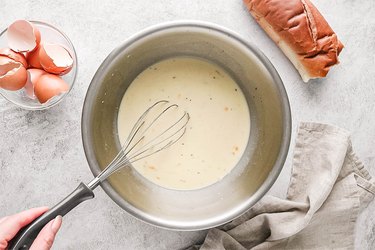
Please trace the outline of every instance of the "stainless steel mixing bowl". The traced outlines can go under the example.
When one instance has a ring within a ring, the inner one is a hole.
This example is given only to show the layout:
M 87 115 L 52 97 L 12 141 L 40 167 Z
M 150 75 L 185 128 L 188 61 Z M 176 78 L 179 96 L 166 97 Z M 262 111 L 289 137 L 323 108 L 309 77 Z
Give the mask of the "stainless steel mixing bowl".
M 245 95 L 249 106 L 251 117 L 251 132 L 246 150 L 240 161 L 231 173 L 215 184 L 199 190 L 187 191 L 168 190 L 147 181 L 131 168 L 125 168 L 113 175 L 109 180 L 102 184 L 103 189 L 118 205 L 134 216 L 148 223 L 165 228 L 179 230 L 198 230 L 214 227 L 232 220 L 243 213 L 252 206 L 267 192 L 278 176 L 286 159 L 291 135 L 291 119 L 289 103 L 282 81 L 271 63 L 259 50 L 231 31 L 210 23 L 191 21 L 183 21 L 162 24 L 150 28 L 130 38 L 111 53 L 100 66 L 92 80 L 85 99 L 82 118 L 82 134 L 85 153 L 92 172 L 95 176 L 111 161 L 120 148 L 117 132 L 117 118 L 118 108 L 124 93 L 134 78 L 147 67 L 165 58 L 182 55 L 194 56 L 204 58 L 220 65 L 235 79 Z

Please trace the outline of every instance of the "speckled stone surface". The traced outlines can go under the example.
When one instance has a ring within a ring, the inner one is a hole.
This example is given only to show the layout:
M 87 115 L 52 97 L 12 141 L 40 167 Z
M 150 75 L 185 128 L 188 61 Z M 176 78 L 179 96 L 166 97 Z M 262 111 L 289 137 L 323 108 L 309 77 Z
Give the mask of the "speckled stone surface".
M 189 19 L 209 21 L 230 28 L 259 47 L 269 58 L 279 72 L 289 95 L 293 118 L 293 141 L 299 121 L 314 121 L 335 124 L 351 131 L 354 148 L 371 173 L 375 175 L 375 20 L 375 5 L 373 0 L 354 1 L 350 0 L 313 1 L 332 26 L 346 47 L 340 57 L 342 63 L 333 69 L 326 79 L 313 81 L 308 84 L 303 83 L 293 66 L 250 16 L 241 1 L 213 0 L 169 0 L 149 1 L 145 0 L 103 1 L 48 1 L 27 0 L 17 1 L 1 0 L 0 31 L 16 19 L 43 20 L 61 28 L 71 39 L 77 51 L 79 63 L 79 70 L 76 84 L 67 98 L 57 106 L 49 110 L 36 112 L 22 110 L 0 97 L 0 217 L 34 206 L 53 205 L 72 190 L 81 180 L 89 181 L 92 176 L 84 155 L 80 132 L 81 111 L 86 91 L 97 68 L 111 50 L 133 34 L 151 25 L 166 21 Z M 99 187 L 94 200 L 84 203 L 63 219 L 63 225 L 53 249 L 180 249 L 202 240 L 205 232 L 175 232 L 159 229 L 134 219 L 114 203 Z M 375 249 L 375 202 L 372 202 L 358 220 L 355 239 L 357 249 Z M 293 142 L 286 165 L 270 193 L 284 198 L 289 180 Z

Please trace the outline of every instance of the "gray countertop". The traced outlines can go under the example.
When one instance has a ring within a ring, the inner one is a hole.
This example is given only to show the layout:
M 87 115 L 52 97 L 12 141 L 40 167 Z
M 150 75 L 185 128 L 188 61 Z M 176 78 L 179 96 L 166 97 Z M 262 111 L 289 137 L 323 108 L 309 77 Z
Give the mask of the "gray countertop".
M 308 84 L 303 83 L 296 71 L 288 60 L 249 15 L 241 0 L 232 1 L 222 0 L 169 0 L 149 1 L 145 0 L 103 1 L 48 1 L 27 0 L 17 1 L 3 0 L 1 4 L 1 14 L 0 31 L 17 19 L 42 20 L 61 28 L 71 39 L 77 51 L 79 63 L 77 82 L 68 97 L 53 109 L 38 112 L 22 110 L 0 97 L 0 217 L 31 207 L 54 204 L 71 191 L 81 180 L 88 181 L 92 178 L 83 150 L 80 131 L 81 112 L 84 98 L 91 79 L 99 65 L 114 48 L 130 36 L 148 26 L 166 21 L 189 19 L 209 21 L 230 28 L 259 47 L 273 63 L 283 80 L 291 102 L 293 121 L 293 141 L 299 121 L 314 121 L 328 123 L 343 127 L 351 131 L 354 148 L 371 173 L 375 174 L 375 26 L 375 5 L 373 0 L 351 1 L 347 0 L 337 1 L 313 0 L 315 4 L 328 21 L 346 47 L 340 56 L 341 64 L 333 68 L 326 79 L 313 81 Z M 63 226 L 56 239 L 54 249 L 179 249 L 202 240 L 205 232 L 174 232 L 156 228 L 135 219 L 120 208 L 99 188 L 95 191 L 96 199 L 85 203 L 63 218 Z M 356 249 L 375 249 L 375 201 L 360 215 L 356 230 Z M 285 168 L 269 193 L 284 198 L 289 180 L 294 141 L 292 145 Z

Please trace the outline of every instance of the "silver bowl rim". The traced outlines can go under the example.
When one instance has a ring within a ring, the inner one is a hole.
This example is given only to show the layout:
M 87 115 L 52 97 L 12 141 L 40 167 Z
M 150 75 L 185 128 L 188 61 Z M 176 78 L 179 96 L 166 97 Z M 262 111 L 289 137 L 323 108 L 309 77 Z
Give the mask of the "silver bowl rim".
M 92 125 L 89 121 L 92 104 L 96 101 L 94 93 L 96 89 L 100 87 L 100 80 L 105 74 L 112 61 L 125 49 L 131 45 L 136 41 L 156 32 L 172 28 L 189 27 L 194 27 L 217 31 L 224 34 L 233 39 L 238 41 L 254 54 L 266 68 L 274 81 L 280 95 L 283 117 L 283 127 L 284 127 L 280 152 L 274 165 L 268 176 L 259 189 L 238 209 L 229 217 L 221 217 L 215 221 L 208 223 L 203 222 L 194 224 L 183 225 L 178 221 L 165 221 L 151 216 L 133 206 L 121 197 L 112 187 L 107 180 L 100 184 L 109 197 L 123 209 L 136 218 L 151 225 L 170 230 L 187 231 L 194 231 L 207 229 L 222 225 L 240 216 L 249 209 L 267 193 L 278 177 L 283 167 L 288 154 L 291 137 L 292 122 L 290 105 L 287 93 L 284 85 L 276 69 L 266 56 L 254 45 L 244 39 L 239 35 L 233 31 L 219 25 L 210 22 L 191 20 L 181 20 L 161 23 L 151 26 L 133 35 L 113 50 L 105 59 L 99 67 L 92 79 L 87 91 L 83 106 L 81 121 L 81 129 L 84 152 L 89 165 L 90 169 L 95 177 L 102 171 L 96 165 L 95 157 L 89 134 Z

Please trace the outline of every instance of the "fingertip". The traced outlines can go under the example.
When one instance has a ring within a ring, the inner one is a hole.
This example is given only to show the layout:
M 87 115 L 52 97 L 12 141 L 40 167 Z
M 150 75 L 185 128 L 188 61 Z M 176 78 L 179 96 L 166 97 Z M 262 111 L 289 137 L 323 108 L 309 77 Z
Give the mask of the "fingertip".
M 53 220 L 51 227 L 52 232 L 55 234 L 57 233 L 60 228 L 62 224 L 62 217 L 63 216 L 59 215 Z
M 30 250 L 49 250 L 52 246 L 53 245 L 56 234 L 60 228 L 62 223 L 62 217 L 59 215 L 52 220 L 47 223 L 39 233 L 37 237 L 30 248 Z

